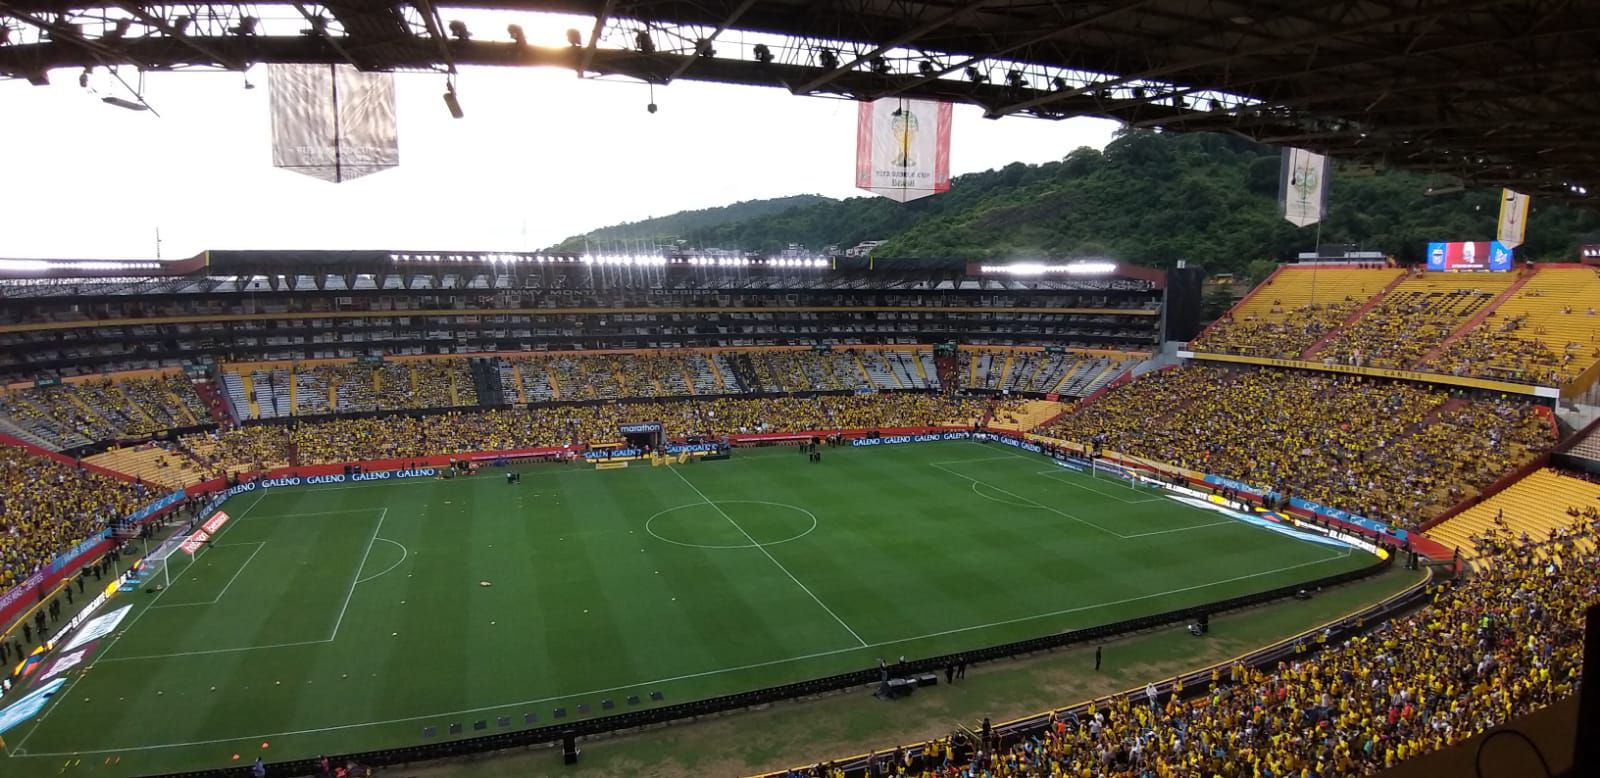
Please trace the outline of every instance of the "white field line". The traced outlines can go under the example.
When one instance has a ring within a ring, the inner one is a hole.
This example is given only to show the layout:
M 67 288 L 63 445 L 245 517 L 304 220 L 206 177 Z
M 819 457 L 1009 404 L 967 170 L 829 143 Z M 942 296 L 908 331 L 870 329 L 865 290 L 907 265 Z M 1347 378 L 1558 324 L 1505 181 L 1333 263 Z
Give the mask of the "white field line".
M 210 601 L 153 605 L 149 607 L 156 608 L 166 608 L 189 607 L 200 605 L 215 605 L 233 584 L 244 570 L 266 545 L 265 540 L 245 543 L 232 544 L 228 547 L 247 545 L 254 545 L 256 548 L 224 586 Z
M 1351 550 L 1319 559 L 1262 572 L 1110 602 L 1098 603 L 985 624 L 970 626 L 899 639 L 669 677 L 619 686 L 600 688 L 488 706 L 389 719 L 197 741 L 67 752 L 14 754 L 16 758 L 65 757 L 86 754 L 101 754 L 189 747 L 305 735 L 470 715 L 583 697 L 589 697 L 729 673 L 761 668 L 913 642 L 920 640 L 979 630 L 1166 596 L 1293 570 L 1350 556 Z
M 280 648 L 325 644 L 333 642 L 336 637 L 356 585 L 366 579 L 359 578 L 363 567 L 358 567 L 354 573 L 353 580 L 331 635 L 326 639 L 311 640 L 215 649 L 175 652 L 163 654 L 122 657 L 108 659 L 103 656 L 95 662 L 123 662 L 165 659 L 233 653 Z M 378 511 L 381 519 L 375 527 L 373 538 L 369 540 L 366 553 L 369 554 L 374 541 L 380 539 L 376 536 L 381 527 L 388 508 L 380 509 L 361 509 L 362 512 Z M 351 512 L 355 511 L 333 511 L 328 514 Z M 363 555 L 362 566 L 367 562 Z
M 380 532 L 387 514 L 387 507 L 380 510 L 378 521 L 364 553 L 360 564 L 357 568 L 331 634 L 326 642 L 331 642 L 336 638 L 355 590 L 361 581 L 361 573 L 365 566 L 373 546 Z
M 148 606 L 137 614 L 125 625 L 120 625 L 120 630 L 92 662 L 84 670 L 91 668 L 100 661 L 116 647 L 121 640 L 173 587 L 169 586 L 155 595 Z M 48 706 L 39 715 L 33 727 L 13 748 L 13 754 L 23 751 L 27 741 L 36 733 L 53 711 L 53 706 Z M 265 491 L 228 526 L 222 531 L 225 533 L 235 527 L 258 506 L 265 495 Z M 75 678 L 54 697 L 66 700 L 76 684 L 87 674 L 80 669 Z
M 386 538 L 378 537 L 376 540 L 385 542 L 398 547 L 402 550 L 402 557 L 396 562 L 389 567 L 375 574 L 360 578 L 357 583 L 362 583 L 370 581 L 390 572 L 405 562 L 409 555 L 409 550 L 405 545 L 393 540 Z
M 777 567 L 808 595 L 841 626 L 863 647 L 868 645 L 851 626 L 845 622 L 811 590 L 801 582 L 762 545 L 757 542 L 748 532 L 691 482 L 681 474 L 676 466 L 669 466 L 674 475 L 698 495 L 706 504 L 710 505 L 742 534 L 750 544 L 758 549 Z
M 965 474 L 935 463 L 930 466 L 950 474 L 984 486 L 992 490 L 1014 498 L 1027 504 L 1023 507 L 1035 507 L 1052 512 L 1071 520 L 1122 539 L 1127 539 L 1127 536 L 1105 527 L 1086 520 L 1067 512 L 1039 502 Z
M 1165 497 L 1159 496 L 1151 498 L 1131 499 L 1091 486 L 1079 483 L 1072 479 L 1064 479 L 1055 477 L 1061 475 L 1077 475 L 1059 469 L 1044 474 L 1059 483 L 1075 488 L 1084 489 L 1121 502 L 1127 504 L 1141 504 L 1165 501 Z

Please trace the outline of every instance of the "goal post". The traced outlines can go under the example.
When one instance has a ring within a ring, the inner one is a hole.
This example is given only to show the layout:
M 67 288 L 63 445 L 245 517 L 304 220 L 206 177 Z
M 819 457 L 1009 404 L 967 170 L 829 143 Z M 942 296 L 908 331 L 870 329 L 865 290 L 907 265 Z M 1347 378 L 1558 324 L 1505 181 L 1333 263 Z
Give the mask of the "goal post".
M 195 554 L 203 544 L 209 540 L 209 536 L 202 530 L 190 535 L 181 534 L 168 539 L 146 556 L 141 566 L 141 578 L 146 581 L 158 582 L 163 589 L 171 586 L 174 574 L 173 567 L 181 564 L 181 569 L 175 574 L 179 575 L 193 563 Z

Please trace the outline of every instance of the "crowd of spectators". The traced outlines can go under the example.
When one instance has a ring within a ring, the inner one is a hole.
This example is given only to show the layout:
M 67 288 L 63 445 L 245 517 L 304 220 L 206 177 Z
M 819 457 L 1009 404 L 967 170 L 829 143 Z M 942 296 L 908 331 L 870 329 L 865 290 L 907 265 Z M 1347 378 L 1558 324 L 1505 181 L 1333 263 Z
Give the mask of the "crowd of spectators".
M 1404 527 L 1414 527 L 1552 446 L 1556 431 L 1528 402 L 1507 397 L 1463 399 L 1425 385 L 1335 374 L 1191 366 L 1159 372 L 1114 389 L 1095 402 L 1063 416 L 1040 431 L 1046 435 L 1234 479 Z
M 1309 304 L 1286 309 L 1275 299 L 1268 310 L 1269 316 L 1258 317 L 1248 316 L 1240 318 L 1231 312 L 1220 319 L 1189 346 L 1196 351 L 1235 354 L 1267 358 L 1298 359 L 1305 350 L 1348 318 L 1363 301 L 1347 298 L 1341 301 Z
M 1396 291 L 1348 326 L 1339 329 L 1316 356 L 1323 361 L 1339 364 L 1397 369 L 1414 369 L 1422 358 L 1439 345 L 1474 313 L 1493 299 L 1494 295 L 1481 290 L 1466 288 L 1444 292 Z
M 1434 369 L 1451 375 L 1484 377 L 1543 385 L 1558 385 L 1570 379 L 1573 373 L 1586 367 L 1600 354 L 1570 348 L 1558 354 L 1538 339 L 1522 337 L 1529 325 L 1527 314 L 1516 316 L 1492 317 L 1455 340 L 1434 360 Z
M 1310 640 L 1290 659 L 1264 669 L 1235 664 L 1213 673 L 1210 684 L 1197 695 L 1155 694 L 1155 688 L 1096 701 L 1085 711 L 1052 715 L 1042 731 L 1004 743 L 939 740 L 929 748 L 896 750 L 875 756 L 868 775 L 934 778 L 1069 776 L 1076 778 L 1135 778 L 1181 776 L 1217 778 L 1333 778 L 1374 774 L 1408 759 L 1451 746 L 1488 729 L 1573 695 L 1581 676 L 1584 608 L 1600 597 L 1600 524 L 1577 519 L 1570 530 L 1552 538 L 1508 540 L 1502 551 L 1509 559 L 1466 581 L 1436 584 L 1429 606 L 1315 653 Z M 826 764 L 790 771 L 791 778 L 819 778 L 839 774 L 836 766 Z
M 717 438 L 729 435 L 772 432 L 908 427 L 947 424 L 968 425 L 984 416 L 991 406 L 985 401 L 926 394 L 876 393 L 813 397 L 721 398 L 702 401 L 683 400 L 563 405 L 412 416 L 379 416 L 330 419 L 293 425 L 255 425 L 189 436 L 182 441 L 212 473 L 264 470 L 275 466 L 418 457 L 468 452 L 546 448 L 617 441 L 619 423 L 660 420 L 669 439 Z M 1010 412 L 1003 403 L 996 412 Z
M 116 380 L 99 379 L 53 386 L 15 389 L 0 394 L 0 416 L 22 430 L 37 436 L 55 448 L 65 448 L 97 441 L 146 437 L 166 430 L 192 427 L 209 421 L 209 414 L 188 378 L 179 373 L 164 376 L 138 377 Z
M 0 447 L 0 592 L 16 584 L 50 562 L 58 554 L 69 549 L 142 505 L 143 486 L 101 476 L 12 447 Z

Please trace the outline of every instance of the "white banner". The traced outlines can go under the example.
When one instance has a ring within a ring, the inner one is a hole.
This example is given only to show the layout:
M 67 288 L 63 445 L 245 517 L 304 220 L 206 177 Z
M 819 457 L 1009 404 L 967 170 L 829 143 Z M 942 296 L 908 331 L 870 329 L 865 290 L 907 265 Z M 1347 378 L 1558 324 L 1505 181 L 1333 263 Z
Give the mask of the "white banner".
M 1315 224 L 1323 218 L 1326 208 L 1329 185 L 1329 166 L 1325 156 L 1298 148 L 1284 148 L 1280 173 L 1279 199 L 1281 212 L 1287 221 L 1299 227 Z
M 1502 190 L 1502 197 L 1497 234 L 1497 240 L 1509 248 L 1515 248 L 1525 241 L 1526 224 L 1530 203 L 1530 196 L 1507 188 Z
M 394 82 L 392 73 L 363 73 L 348 65 L 269 64 L 268 79 L 271 102 L 273 165 L 336 184 L 388 169 L 399 165 Z
M 949 191 L 949 157 L 952 109 L 950 104 L 933 101 L 898 98 L 859 103 L 856 175 L 856 187 L 902 202 Z

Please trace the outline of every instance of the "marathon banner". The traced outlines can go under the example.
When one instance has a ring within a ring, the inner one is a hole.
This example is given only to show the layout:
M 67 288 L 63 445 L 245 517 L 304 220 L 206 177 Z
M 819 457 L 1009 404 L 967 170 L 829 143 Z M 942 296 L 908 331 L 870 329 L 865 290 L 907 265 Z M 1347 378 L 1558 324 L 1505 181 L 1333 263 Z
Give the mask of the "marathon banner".
M 714 443 L 698 443 L 696 444 L 670 444 L 665 447 L 665 453 L 672 455 L 683 453 L 687 453 L 692 454 L 696 453 L 715 452 L 722 450 L 724 444 Z
M 416 468 L 387 471 L 354 473 L 347 475 L 341 473 L 309 476 L 290 476 L 257 480 L 232 486 L 217 494 L 201 511 L 202 515 L 209 514 L 216 510 L 228 499 L 238 495 L 264 489 L 309 485 L 320 485 L 393 480 L 438 476 L 438 468 Z
M 1284 148 L 1282 154 L 1279 188 L 1279 207 L 1281 215 L 1288 221 L 1298 227 L 1305 227 L 1320 222 L 1326 210 L 1330 185 L 1328 163 L 1326 156 L 1295 148 Z
M 953 440 L 962 440 L 970 438 L 970 433 L 961 432 L 940 433 L 892 436 L 873 438 L 858 438 L 850 440 L 850 446 L 855 447 L 862 447 Z
M 1206 474 L 1203 480 L 1208 484 L 1259 497 L 1266 497 L 1275 500 L 1279 498 L 1279 494 L 1274 491 L 1265 490 L 1246 483 L 1220 476 Z
M 1043 453 L 1043 447 L 1038 444 L 1022 439 L 985 432 L 971 434 L 972 439 L 983 441 L 997 442 L 1034 453 Z
M 187 492 L 181 489 L 160 498 L 125 517 L 130 521 L 138 523 L 160 511 L 177 504 L 186 498 Z
M 1081 473 L 1087 473 L 1090 466 L 1088 461 L 1072 456 L 1058 455 L 1052 458 L 1055 464 L 1065 469 L 1069 469 Z
M 1328 517 L 1402 540 L 1406 540 L 1407 534 L 1405 530 L 1397 530 L 1385 523 L 1348 512 L 1344 510 L 1323 505 L 1297 497 L 1290 497 L 1289 504 L 1293 507 L 1312 513 Z
M 67 681 L 63 678 L 57 678 L 19 699 L 14 704 L 0 710 L 0 735 L 31 719 L 43 710 L 50 698 L 56 694 Z
M 858 104 L 856 187 L 902 203 L 948 191 L 950 187 L 949 163 L 952 110 L 951 104 L 936 101 L 891 97 Z
M 626 435 L 656 433 L 662 431 L 662 424 L 659 422 L 646 422 L 642 423 L 625 423 L 617 425 L 620 433 Z
M 98 532 L 91 536 L 69 551 L 55 557 L 48 568 L 48 572 L 52 573 L 57 572 L 67 567 L 82 556 L 91 552 L 111 535 L 111 529 L 106 529 Z M 1 608 L 4 603 L 0 603 Z

